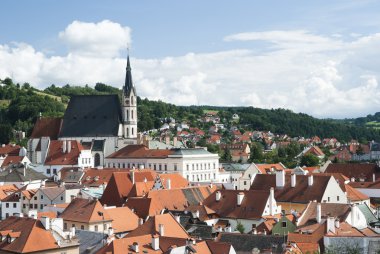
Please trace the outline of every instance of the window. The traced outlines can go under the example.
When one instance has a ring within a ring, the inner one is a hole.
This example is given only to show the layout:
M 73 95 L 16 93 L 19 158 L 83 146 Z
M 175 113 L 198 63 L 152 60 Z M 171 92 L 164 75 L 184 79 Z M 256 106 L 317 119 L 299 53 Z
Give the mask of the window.
M 43 195 L 41 195 L 41 201 L 43 199 Z
M 44 209 L 43 208 L 43 204 L 40 204 L 40 210 Z
M 154 169 L 156 172 L 156 164 L 154 164 Z
M 63 201 L 63 196 L 60 197 L 61 201 Z
M 213 168 L 216 169 L 216 163 L 213 163 Z
M 81 230 L 84 230 L 84 225 L 81 225 Z
M 34 200 L 37 200 L 37 196 L 34 196 Z
M 13 208 L 16 208 L 17 207 L 17 203 L 13 203 Z
M 56 175 L 57 175 L 57 169 L 55 167 L 53 170 L 53 174 Z
M 287 223 L 288 222 L 284 221 L 282 223 L 282 228 L 286 228 L 287 227 Z
M 247 185 L 247 183 L 248 182 L 244 181 L 244 185 Z
M 162 169 L 162 165 L 160 163 L 159 165 L 159 171 L 163 170 Z
M 174 164 L 174 170 L 177 171 L 177 164 Z
M 34 209 L 37 209 L 38 208 L 37 204 L 34 204 Z
M 26 209 L 26 204 L 23 204 L 23 208 Z
M 6 218 L 10 217 L 9 216 L 9 213 L 6 213 Z
M 64 223 L 64 229 L 67 229 L 67 223 Z
M 328 197 L 328 202 L 330 202 L 330 197 Z
M 47 171 L 46 172 L 48 175 L 51 174 L 51 169 L 49 168 L 45 170 Z
M 189 171 L 189 164 L 186 165 L 187 171 Z
M 75 224 L 72 224 L 72 227 L 75 228 Z
M 337 196 L 337 201 L 339 201 L 339 196 Z
M 165 171 L 167 171 L 167 164 L 165 164 L 164 167 Z
M 23 198 L 24 201 L 26 199 L 24 195 Z
M 131 111 L 131 117 L 132 121 L 134 117 L 134 113 L 132 109 Z M 132 136 L 133 134 L 133 127 L 132 129 Z
M 31 210 L 33 208 L 33 204 L 30 204 L 29 207 Z
M 9 203 L 6 203 L 6 208 L 9 208 Z
M 95 229 L 94 229 L 96 233 L 98 231 L 98 227 L 99 226 L 95 225 Z

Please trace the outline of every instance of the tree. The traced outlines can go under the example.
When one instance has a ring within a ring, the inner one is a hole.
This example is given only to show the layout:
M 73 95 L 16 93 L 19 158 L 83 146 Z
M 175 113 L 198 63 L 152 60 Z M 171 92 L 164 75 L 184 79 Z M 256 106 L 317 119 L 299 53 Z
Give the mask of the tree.
M 7 144 L 11 141 L 12 137 L 12 128 L 10 124 L 0 124 L 0 144 Z
M 232 160 L 232 156 L 230 150 L 226 147 L 224 150 L 223 154 L 221 158 L 222 161 L 227 162 L 231 162 Z
M 235 229 L 236 230 L 243 234 L 245 230 L 245 228 L 243 224 L 240 223 L 242 222 L 238 222 L 238 223 Z
M 248 161 L 251 163 L 254 162 L 261 162 L 263 159 L 263 152 L 262 145 L 256 142 L 254 143 L 252 143 L 251 148 L 250 156 Z
M 313 154 L 309 154 L 311 153 L 307 154 L 306 154 L 302 156 L 301 161 L 301 166 L 305 166 L 309 167 L 316 166 L 319 164 L 319 158 Z

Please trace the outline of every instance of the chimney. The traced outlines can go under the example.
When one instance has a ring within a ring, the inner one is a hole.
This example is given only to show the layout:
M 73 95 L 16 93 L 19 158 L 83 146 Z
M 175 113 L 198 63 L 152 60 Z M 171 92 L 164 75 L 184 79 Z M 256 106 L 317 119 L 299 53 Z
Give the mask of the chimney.
M 373 179 L 372 179 L 374 183 L 376 180 L 376 176 L 374 172 L 373 174 Z
M 216 191 L 216 201 L 220 201 L 221 197 L 221 192 L 220 191 Z
M 135 241 L 132 245 L 132 250 L 137 253 L 139 253 L 139 244 L 136 242 Z
M 50 228 L 50 218 L 45 216 L 42 216 L 40 220 L 46 230 L 49 230 Z
M 25 165 L 23 167 L 23 175 L 25 178 L 26 174 L 26 162 Z
M 237 195 L 237 206 L 240 206 L 242 202 L 244 197 L 244 193 L 243 192 L 239 192 Z
M 135 184 L 135 174 L 134 170 L 129 171 L 131 172 L 131 179 L 133 184 Z
M 15 217 L 19 217 L 22 218 L 23 217 L 23 213 L 15 213 L 14 215 Z
M 276 187 L 284 187 L 285 185 L 285 171 L 283 170 L 279 170 L 277 171 L 276 172 Z
M 313 175 L 309 175 L 308 178 L 308 186 L 312 186 L 313 184 Z
M 295 187 L 296 185 L 296 174 L 292 173 L 291 176 L 291 187 Z
M 327 233 L 331 232 L 334 233 L 335 233 L 335 219 L 334 217 L 330 217 L 330 215 L 327 219 Z
M 252 232 L 254 235 L 257 235 L 257 229 L 255 227 Z
M 335 227 L 339 229 L 340 227 L 340 222 L 338 218 L 335 220 Z
M 114 232 L 114 231 L 112 227 L 109 227 L 108 230 L 108 235 L 109 237 L 113 236 Z
M 317 203 L 316 219 L 318 223 L 321 223 L 322 212 L 321 211 L 321 203 Z
M 71 151 L 71 141 L 67 141 L 67 153 L 70 153 Z
M 200 217 L 200 213 L 199 210 L 196 210 L 194 216 L 196 217 L 194 218 L 199 218 Z
M 71 227 L 70 231 L 71 237 L 74 237 L 76 234 L 76 228 L 75 227 Z
M 37 210 L 29 210 L 28 213 L 28 217 L 30 218 L 37 219 Z
M 269 203 L 269 207 L 270 215 L 273 216 L 274 214 L 273 208 L 275 200 L 274 197 L 274 188 L 272 187 L 270 188 Z
M 166 181 L 166 188 L 170 190 L 171 188 L 171 180 L 169 177 Z
M 356 227 L 357 227 L 358 221 L 358 217 L 359 213 L 358 212 L 358 208 L 356 204 L 353 204 L 351 207 L 351 226 Z
M 144 164 L 139 164 L 139 169 L 144 169 Z
M 142 218 L 139 218 L 138 224 L 141 226 L 144 222 Z
M 62 153 L 66 153 L 67 143 L 66 145 L 66 140 L 63 140 L 62 145 Z
M 162 224 L 157 225 L 159 226 L 159 235 L 161 236 L 165 236 L 164 229 L 164 225 Z
M 152 249 L 156 251 L 159 250 L 159 236 L 157 235 L 152 235 L 152 240 L 151 245 Z

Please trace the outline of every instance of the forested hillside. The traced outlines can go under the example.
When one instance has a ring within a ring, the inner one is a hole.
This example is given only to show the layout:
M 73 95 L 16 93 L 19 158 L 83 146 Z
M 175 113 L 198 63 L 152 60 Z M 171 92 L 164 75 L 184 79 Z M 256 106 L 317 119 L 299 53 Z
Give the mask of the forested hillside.
M 284 109 L 274 109 L 270 110 L 250 107 L 226 107 L 204 106 L 178 106 L 160 101 L 154 101 L 138 98 L 138 129 L 142 131 L 160 127 L 166 118 L 174 118 L 177 122 L 182 121 L 190 122 L 192 126 L 204 127 L 197 120 L 201 118 L 205 110 L 216 110 L 223 122 L 229 124 L 233 114 L 237 113 L 240 117 L 239 127 L 248 130 L 262 130 L 280 134 L 287 134 L 291 136 L 298 136 L 311 137 L 316 135 L 322 138 L 327 137 L 334 137 L 342 141 L 348 141 L 352 139 L 357 139 L 363 142 L 370 140 L 380 141 L 380 130 L 365 123 L 377 121 L 380 117 L 380 113 L 363 118 L 342 120 L 324 119 L 318 119 L 302 113 L 297 113 Z M 12 137 L 10 130 L 14 129 L 24 131 L 29 135 L 36 120 L 40 113 L 45 117 L 52 116 L 63 116 L 66 106 L 71 96 L 76 95 L 107 94 L 117 94 L 121 97 L 121 90 L 98 82 L 93 88 L 89 86 L 76 86 L 66 85 L 62 87 L 52 85 L 42 91 L 32 87 L 27 83 L 21 84 L 15 84 L 8 78 L 0 82 L 0 144 L 8 141 Z

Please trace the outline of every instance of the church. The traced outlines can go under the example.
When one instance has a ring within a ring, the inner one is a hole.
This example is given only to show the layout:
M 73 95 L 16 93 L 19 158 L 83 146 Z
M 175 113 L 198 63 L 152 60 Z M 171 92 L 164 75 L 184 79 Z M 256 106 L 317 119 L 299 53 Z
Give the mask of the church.
M 137 96 L 135 87 L 133 83 L 129 55 L 127 61 L 125 83 L 122 90 L 121 103 L 118 95 L 88 95 L 72 96 L 69 102 L 63 118 L 39 118 L 36 123 L 28 143 L 28 156 L 33 164 L 43 163 L 46 157 L 46 152 L 49 148 L 50 141 L 55 140 L 59 140 L 66 144 L 70 141 L 78 141 L 84 150 L 90 150 L 94 159 L 93 167 L 104 165 L 104 158 L 118 150 L 128 145 L 137 143 Z

